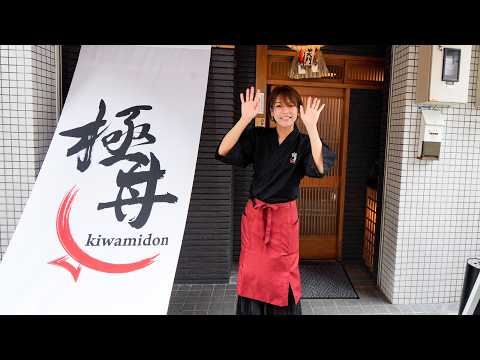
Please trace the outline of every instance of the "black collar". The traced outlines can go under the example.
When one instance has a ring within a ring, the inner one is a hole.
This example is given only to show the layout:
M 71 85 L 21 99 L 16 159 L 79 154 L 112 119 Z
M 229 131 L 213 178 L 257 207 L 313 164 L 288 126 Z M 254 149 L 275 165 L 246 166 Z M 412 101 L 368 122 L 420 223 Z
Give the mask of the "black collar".
M 287 136 L 280 145 L 278 142 L 278 133 L 276 130 L 276 128 L 272 128 L 272 135 L 274 143 L 277 146 L 282 146 L 286 143 L 290 143 L 296 140 L 300 132 L 296 124 L 294 124 L 294 128 Z

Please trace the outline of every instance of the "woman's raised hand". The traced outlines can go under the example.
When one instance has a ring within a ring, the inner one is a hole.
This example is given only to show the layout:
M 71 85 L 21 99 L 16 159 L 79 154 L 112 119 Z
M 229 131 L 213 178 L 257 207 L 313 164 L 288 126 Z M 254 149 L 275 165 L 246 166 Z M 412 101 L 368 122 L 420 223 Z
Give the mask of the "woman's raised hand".
M 243 93 L 240 94 L 241 104 L 241 108 L 242 118 L 249 122 L 257 116 L 260 110 L 260 96 L 258 96 L 259 91 L 258 89 L 256 94 L 253 86 L 245 90 L 245 99 Z
M 303 106 L 300 106 L 300 115 L 303 122 L 307 130 L 312 129 L 317 129 L 317 124 L 319 116 L 325 105 L 326 104 L 320 104 L 320 99 L 316 98 L 312 99 L 310 96 L 307 100 L 306 109 L 304 110 Z

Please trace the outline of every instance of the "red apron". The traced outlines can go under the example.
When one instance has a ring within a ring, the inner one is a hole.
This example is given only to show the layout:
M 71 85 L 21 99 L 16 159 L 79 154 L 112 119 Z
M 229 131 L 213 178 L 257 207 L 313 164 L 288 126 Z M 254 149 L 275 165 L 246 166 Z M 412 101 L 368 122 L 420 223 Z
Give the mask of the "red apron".
M 279 306 L 288 306 L 288 299 L 289 285 L 291 286 L 296 303 L 300 302 L 301 292 L 301 284 L 298 264 L 299 260 L 299 223 L 296 200 L 284 203 L 270 204 L 257 199 L 248 199 L 241 221 L 241 248 L 237 284 L 237 293 L 241 296 Z

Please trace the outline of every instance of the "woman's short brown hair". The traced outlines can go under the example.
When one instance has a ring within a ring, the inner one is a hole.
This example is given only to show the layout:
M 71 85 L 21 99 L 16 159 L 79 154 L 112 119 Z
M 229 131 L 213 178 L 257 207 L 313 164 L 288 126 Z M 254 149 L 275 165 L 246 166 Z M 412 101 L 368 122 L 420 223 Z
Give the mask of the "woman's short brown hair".
M 297 107 L 297 111 L 301 110 L 300 109 L 300 105 L 303 105 L 302 99 L 299 93 L 294 88 L 290 86 L 285 85 L 283 86 L 278 86 L 273 89 L 269 96 L 268 107 L 268 114 L 270 120 L 275 121 L 272 115 L 272 111 L 275 101 L 279 98 L 288 104 L 293 104 Z

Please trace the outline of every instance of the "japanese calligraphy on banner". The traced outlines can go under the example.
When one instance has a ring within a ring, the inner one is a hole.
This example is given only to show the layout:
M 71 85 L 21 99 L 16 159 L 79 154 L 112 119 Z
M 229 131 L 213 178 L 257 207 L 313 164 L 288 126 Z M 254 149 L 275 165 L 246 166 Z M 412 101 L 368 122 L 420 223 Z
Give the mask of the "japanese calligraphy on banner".
M 82 46 L 77 66 L 62 114 L 37 180 L 0 267 L 0 314 L 166 314 L 183 237 L 195 170 L 205 101 L 210 59 L 210 46 Z

